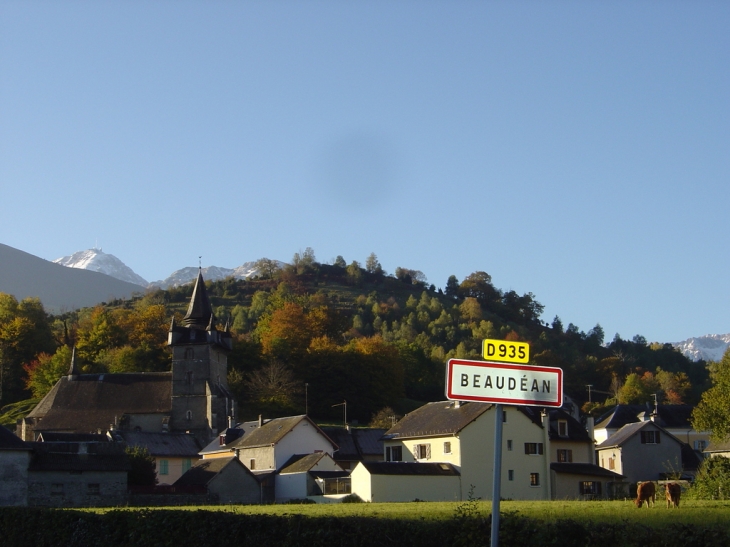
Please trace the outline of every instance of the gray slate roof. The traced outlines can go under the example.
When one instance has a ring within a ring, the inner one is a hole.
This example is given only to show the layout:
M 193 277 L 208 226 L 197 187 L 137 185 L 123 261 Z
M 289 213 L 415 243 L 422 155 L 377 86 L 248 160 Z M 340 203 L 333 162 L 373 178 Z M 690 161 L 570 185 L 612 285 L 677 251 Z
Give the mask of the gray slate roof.
M 565 411 L 558 409 L 549 411 L 549 437 L 551 441 L 565 441 L 593 443 L 593 440 L 581 423 Z M 564 419 L 567 423 L 567 427 L 568 437 L 562 437 L 559 435 L 558 422 Z
M 6 428 L 0 425 L 0 450 L 32 450 L 29 444 L 23 441 Z
M 334 449 L 339 448 L 307 415 L 298 415 L 300 416 L 285 417 L 272 419 L 264 423 L 261 427 L 257 427 L 246 433 L 240 438 L 227 445 L 232 448 L 252 448 L 273 445 L 277 443 L 303 421 L 307 421 L 324 437 L 332 444 Z
M 616 480 L 624 479 L 624 476 L 594 464 L 582 463 L 559 463 L 555 462 L 550 464 L 550 469 L 559 473 L 604 477 L 610 478 Z
M 198 443 L 194 436 L 183 433 L 167 433 L 145 432 L 123 431 L 114 431 L 114 436 L 119 438 L 125 442 L 128 446 L 139 446 L 147 449 L 150 455 L 157 457 L 168 457 L 197 458 L 200 448 Z
M 29 444 L 33 450 L 29 471 L 98 471 L 121 472 L 129 470 L 129 462 L 123 446 L 117 443 L 81 443 L 34 442 Z
M 458 406 L 452 401 L 440 401 L 426 404 L 403 417 L 397 424 L 385 433 L 384 438 L 388 439 L 448 435 L 456 434 L 491 408 L 492 404 L 474 403 L 462 403 Z
M 640 421 L 639 414 L 651 415 L 654 410 L 654 405 L 650 403 L 642 405 L 618 405 L 596 420 L 596 429 L 617 429 L 627 424 Z M 675 428 L 692 429 L 691 417 L 694 407 L 689 405 L 658 405 L 656 409 L 659 419 L 657 423 L 663 427 L 668 428 Z
M 367 456 L 382 456 L 384 452 L 382 438 L 387 429 L 379 428 L 351 428 L 349 431 L 342 427 L 323 427 L 322 431 L 339 446 L 339 450 L 335 453 L 334 458 L 337 460 L 362 461 Z
M 227 458 L 216 458 L 201 460 L 197 462 L 175 482 L 173 486 L 205 486 L 219 473 L 225 468 L 230 465 L 239 466 L 244 471 L 251 474 L 249 470 L 235 457 Z
M 27 418 L 40 418 L 36 431 L 62 431 L 82 433 L 94 433 L 100 430 L 106 430 L 125 414 L 169 414 L 171 410 L 171 399 L 172 377 L 170 372 L 152 373 L 90 374 L 82 374 L 71 380 L 66 376 L 62 377 L 51 390 L 31 412 Z
M 310 454 L 306 454 L 294 455 L 284 464 L 279 472 L 280 474 L 295 473 L 301 473 L 310 471 L 313 467 L 317 465 L 322 458 L 327 455 L 324 453 L 314 453 Z
M 668 437 L 681 444 L 679 440 L 661 427 L 651 421 L 647 421 L 643 422 L 632 423 L 625 425 L 615 433 L 608 438 L 596 447 L 599 449 L 617 447 L 622 445 L 644 428 L 652 426 L 660 431 L 662 435 Z
M 398 439 L 448 435 L 455 435 L 494 406 L 491 404 L 471 402 L 457 404 L 453 401 L 440 401 L 426 404 L 410 413 L 403 418 L 392 428 L 387 431 L 383 437 L 385 439 Z M 514 410 L 522 413 L 527 417 L 538 427 L 542 427 L 539 408 L 535 407 L 519 406 Z
M 427 476 L 456 476 L 460 475 L 459 471 L 450 463 L 430 463 L 408 462 L 362 462 L 358 465 L 363 465 L 371 475 L 404 475 Z

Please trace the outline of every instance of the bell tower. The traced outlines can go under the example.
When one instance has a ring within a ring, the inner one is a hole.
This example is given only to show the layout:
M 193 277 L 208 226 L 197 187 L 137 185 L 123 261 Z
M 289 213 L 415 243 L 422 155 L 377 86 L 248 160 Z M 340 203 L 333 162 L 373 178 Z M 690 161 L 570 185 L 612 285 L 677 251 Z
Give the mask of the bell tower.
M 168 345 L 172 350 L 172 410 L 170 428 L 175 431 L 188 431 L 202 442 L 207 443 L 228 427 L 229 417 L 235 418 L 235 403 L 228 389 L 227 376 L 227 355 L 232 349 L 232 338 L 227 325 L 223 331 L 218 330 L 203 278 L 200 268 L 190 302 L 182 325 L 176 325 L 173 317 L 168 334 Z

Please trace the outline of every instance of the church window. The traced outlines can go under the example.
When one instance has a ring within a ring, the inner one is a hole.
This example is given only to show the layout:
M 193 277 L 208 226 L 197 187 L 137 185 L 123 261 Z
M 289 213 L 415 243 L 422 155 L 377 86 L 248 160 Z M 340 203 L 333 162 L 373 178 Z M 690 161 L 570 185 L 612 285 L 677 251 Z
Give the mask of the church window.
M 187 348 L 185 349 L 184 358 L 187 359 L 193 359 L 194 357 L 194 349 L 192 348 Z
M 186 412 L 186 420 L 191 421 L 192 419 L 192 412 L 193 411 L 189 410 L 187 411 Z

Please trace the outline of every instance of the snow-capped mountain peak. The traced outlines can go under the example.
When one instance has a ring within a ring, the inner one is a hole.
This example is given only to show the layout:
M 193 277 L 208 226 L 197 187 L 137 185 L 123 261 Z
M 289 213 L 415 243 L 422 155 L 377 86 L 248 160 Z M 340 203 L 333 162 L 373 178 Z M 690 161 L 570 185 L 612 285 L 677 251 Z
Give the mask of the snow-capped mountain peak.
M 730 333 L 722 335 L 716 334 L 690 338 L 682 342 L 674 343 L 673 346 L 679 349 L 679 351 L 691 360 L 696 361 L 700 360 L 711 361 L 720 361 L 730 345 Z
M 90 270 L 105 274 L 120 280 L 146 287 L 148 286 L 148 282 L 123 263 L 123 262 L 113 255 L 105 253 L 100 249 L 94 248 L 83 251 L 79 251 L 69 256 L 67 256 L 54 260 L 53 262 L 67 267 Z

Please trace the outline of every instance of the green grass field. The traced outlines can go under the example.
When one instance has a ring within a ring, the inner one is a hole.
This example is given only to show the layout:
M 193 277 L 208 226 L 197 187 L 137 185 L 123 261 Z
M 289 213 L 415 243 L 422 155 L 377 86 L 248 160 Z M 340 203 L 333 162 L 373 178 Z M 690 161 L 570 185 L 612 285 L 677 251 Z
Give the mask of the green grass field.
M 636 508 L 631 500 L 625 501 L 505 501 L 501 503 L 501 512 L 544 521 L 569 520 L 615 523 L 626 521 L 658 527 L 670 524 L 719 525 L 730 529 L 730 501 L 709 501 L 683 500 L 680 509 L 667 509 L 663 501 L 651 508 Z M 169 509 L 219 511 L 242 514 L 284 516 L 301 515 L 307 517 L 361 517 L 391 519 L 436 520 L 445 520 L 455 517 L 458 508 L 467 506 L 469 502 L 413 502 L 409 503 L 303 504 L 290 504 L 241 506 L 237 505 L 179 507 Z M 478 501 L 472 503 L 477 515 L 487 518 L 491 512 L 491 502 Z M 110 509 L 89 509 L 96 512 L 105 512 Z

